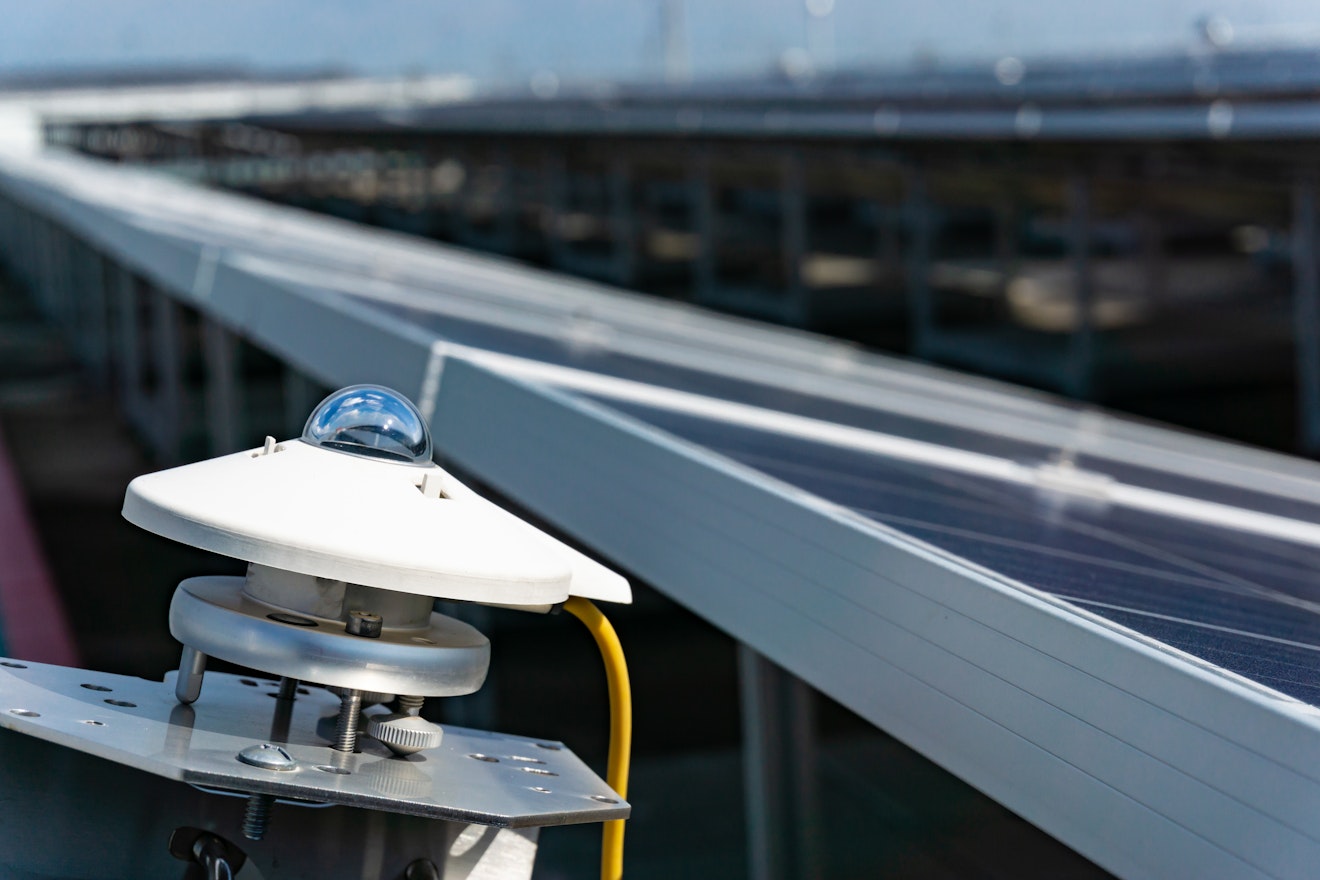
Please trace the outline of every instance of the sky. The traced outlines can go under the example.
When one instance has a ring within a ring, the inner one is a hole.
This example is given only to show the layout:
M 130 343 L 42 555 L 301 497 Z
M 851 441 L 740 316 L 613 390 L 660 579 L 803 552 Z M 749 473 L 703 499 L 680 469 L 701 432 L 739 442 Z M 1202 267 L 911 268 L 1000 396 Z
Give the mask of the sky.
M 547 70 L 562 80 L 601 78 L 626 81 L 658 78 L 664 73 L 661 0 L 267 0 L 0 0 L 0 72 L 81 68 L 235 64 L 286 70 L 333 66 L 367 74 L 464 73 L 486 82 L 519 83 Z M 980 62 L 1010 55 L 1028 59 L 1181 50 L 1200 42 L 1198 23 L 1210 17 L 1228 24 L 1236 45 L 1299 43 L 1320 47 L 1320 5 L 1308 0 L 1199 0 L 1051 0 L 884 0 L 705 0 L 667 0 L 681 15 L 683 40 L 694 79 L 759 73 L 791 57 L 807 57 L 819 67 L 883 67 Z

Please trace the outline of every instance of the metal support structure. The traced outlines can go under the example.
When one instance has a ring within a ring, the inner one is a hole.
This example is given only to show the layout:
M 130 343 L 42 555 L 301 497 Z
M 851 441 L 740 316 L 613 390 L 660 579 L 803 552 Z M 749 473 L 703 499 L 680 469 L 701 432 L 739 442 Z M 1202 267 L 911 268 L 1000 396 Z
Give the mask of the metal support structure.
M 781 163 L 780 209 L 781 213 L 781 250 L 786 298 L 790 304 L 788 314 L 793 315 L 792 322 L 800 325 L 805 324 L 809 305 L 808 295 L 803 278 L 803 265 L 807 250 L 808 222 L 805 189 L 805 167 L 800 151 L 792 151 L 783 156 Z
M 1076 316 L 1068 346 L 1066 368 L 1066 385 L 1069 395 L 1079 399 L 1086 399 L 1092 394 L 1095 355 L 1094 308 L 1094 275 L 1091 254 L 1091 191 L 1089 181 L 1080 175 L 1070 179 L 1068 190 L 1070 222 L 1070 254 L 1074 270 L 1074 300 Z
M 121 403 L 130 420 L 141 432 L 147 429 L 149 408 L 145 399 L 143 384 L 143 351 L 140 329 L 140 296 L 138 279 L 128 270 L 119 266 L 113 274 L 115 309 L 115 355 L 118 391 Z
M 181 336 L 181 308 L 175 300 L 163 291 L 152 287 L 150 294 L 152 354 L 156 380 L 152 404 L 152 431 L 149 439 L 162 459 L 167 462 L 179 461 L 182 456 L 184 401 Z
M 111 366 L 110 316 L 108 286 L 109 270 L 105 258 L 95 250 L 88 247 L 85 254 L 86 270 L 85 294 L 87 302 L 85 337 L 85 360 L 90 367 L 95 381 L 108 386 Z
M 611 239 L 613 246 L 615 283 L 630 288 L 635 285 L 637 273 L 637 226 L 634 207 L 632 165 L 625 157 L 616 157 L 609 166 L 609 200 Z
M 551 150 L 542 160 L 541 169 L 547 221 L 544 225 L 546 248 L 551 264 L 562 267 L 567 261 L 567 245 L 563 232 L 569 205 L 570 180 L 565 156 L 559 150 Z
M 498 186 L 496 200 L 496 215 L 494 219 L 495 233 L 500 249 L 507 253 L 513 252 L 517 246 L 519 205 L 516 191 L 517 175 L 513 159 L 507 146 L 502 144 L 496 149 L 495 164 L 498 174 Z
M 743 643 L 739 645 L 738 655 L 743 731 L 744 783 L 750 880 L 812 880 L 823 876 L 816 765 L 813 692 L 809 686 Z
M 1307 174 L 1296 182 L 1293 192 L 1293 217 L 1292 240 L 1294 325 L 1300 432 L 1300 443 L 1303 449 L 1312 454 L 1320 452 L 1320 260 L 1317 253 L 1317 182 L 1314 174 Z
M 57 284 L 57 229 L 53 221 L 43 218 L 38 222 L 38 231 L 37 235 L 41 255 L 34 288 L 38 307 L 45 317 L 53 322 L 58 323 L 59 317 L 55 307 L 56 297 L 55 292 Z
M 205 403 L 208 440 L 212 455 L 221 455 L 240 449 L 242 432 L 240 421 L 245 410 L 243 380 L 240 362 L 240 339 L 218 322 L 203 318 L 201 322 L 201 335 L 205 373 Z
M 1147 205 L 1141 211 L 1137 219 L 1138 232 L 1140 236 L 1140 255 L 1142 262 L 1142 294 L 1151 305 L 1157 306 L 1168 299 L 1168 287 L 1169 263 L 1164 237 L 1163 225 L 1158 209 L 1152 205 Z
M 690 165 L 689 187 L 691 191 L 692 225 L 697 241 L 697 251 L 695 259 L 693 299 L 698 303 L 709 302 L 714 296 L 717 283 L 717 203 L 712 176 L 712 163 L 708 151 L 697 151 Z
M 1019 203 L 1015 195 L 1007 195 L 995 204 L 995 263 L 1001 278 L 999 293 L 1001 297 L 1006 296 L 1009 285 L 1018 272 L 1020 259 L 1019 222 L 1021 216 Z
M 887 288 L 896 283 L 902 276 L 902 245 L 901 236 L 902 224 L 901 211 L 896 210 L 892 204 L 883 201 L 876 204 L 877 237 L 876 242 L 876 266 L 875 277 L 879 286 Z
M 935 328 L 935 307 L 929 280 L 934 231 L 932 208 L 929 198 L 926 177 L 920 169 L 909 169 L 906 180 L 906 217 L 910 235 L 906 274 L 909 320 L 909 350 L 919 357 L 928 354 Z

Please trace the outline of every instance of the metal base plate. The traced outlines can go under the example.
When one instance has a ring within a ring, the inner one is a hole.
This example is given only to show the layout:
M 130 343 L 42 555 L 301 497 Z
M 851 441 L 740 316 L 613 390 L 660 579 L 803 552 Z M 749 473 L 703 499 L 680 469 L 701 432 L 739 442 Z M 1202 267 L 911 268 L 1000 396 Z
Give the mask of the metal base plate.
M 437 867 L 440 880 L 530 880 L 541 834 L 538 828 L 495 828 L 343 807 L 324 809 L 272 808 L 270 830 L 260 842 L 242 837 L 245 798 L 218 797 L 195 788 L 18 733 L 0 730 L 0 793 L 11 806 L 0 825 L 0 876 L 9 880 L 134 880 L 194 877 L 166 846 L 179 826 L 199 827 L 225 839 L 248 855 L 237 880 L 403 880 L 408 864 L 423 858 Z
M 357 807 L 501 827 L 553 826 L 627 818 L 631 807 L 560 743 L 447 726 L 440 748 L 405 758 L 393 756 L 381 744 L 361 737 L 359 753 L 335 752 L 315 731 L 319 718 L 339 712 L 339 698 L 320 688 L 303 686 L 294 702 L 275 700 L 276 682 L 208 672 L 201 700 L 190 706 L 175 701 L 172 675 L 162 682 L 5 659 L 0 662 L 0 726 L 168 778 L 210 788 L 266 793 L 282 798 Z M 239 762 L 235 756 L 245 747 L 264 742 L 280 743 L 299 764 L 293 771 L 266 770 Z

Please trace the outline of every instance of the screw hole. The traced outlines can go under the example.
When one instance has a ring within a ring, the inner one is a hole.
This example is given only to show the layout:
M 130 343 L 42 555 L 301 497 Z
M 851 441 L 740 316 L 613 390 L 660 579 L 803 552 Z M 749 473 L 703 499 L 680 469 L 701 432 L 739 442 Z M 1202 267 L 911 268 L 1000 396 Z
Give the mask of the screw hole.
M 536 743 L 536 746 L 543 749 L 554 751 L 558 751 L 562 749 L 562 746 L 556 744 L 546 743 Z
M 547 776 L 559 776 L 555 772 L 535 767 L 520 767 L 519 770 L 536 775 Z
M 352 771 L 347 769 L 340 768 L 328 765 L 319 765 L 314 768 L 319 771 L 334 775 L 350 775 Z
M 547 763 L 543 760 L 531 757 L 516 755 L 510 755 L 507 759 L 514 761 L 541 765 Z
M 595 801 L 607 804 L 617 804 L 620 802 L 616 799 L 598 795 L 594 795 L 589 798 Z
M 80 685 L 81 687 L 92 691 L 103 692 L 112 692 L 111 688 L 95 684 L 85 683 Z
M 128 701 L 113 699 L 105 699 L 104 702 L 113 706 L 131 708 L 136 708 L 138 704 Z
M 0 661 L 0 666 L 18 669 L 24 669 L 28 668 L 27 665 L 15 662 L 7 661 Z
M 254 687 L 258 686 L 257 682 L 253 680 L 244 678 L 245 679 L 240 679 L 240 684 L 247 686 Z
M 551 793 L 550 789 L 538 786 L 530 787 L 530 790 L 540 793 Z
M 40 713 L 31 710 L 23 709 L 10 709 L 9 712 L 15 715 L 25 717 L 40 717 Z
M 477 753 L 469 754 L 468 757 L 481 761 L 491 763 L 498 763 L 500 759 L 495 757 Z
M 93 720 L 90 719 L 86 720 L 82 720 L 81 723 L 91 726 L 99 727 L 101 726 L 105 726 L 104 722 L 97 720 Z
M 300 695 L 309 695 L 310 691 L 306 688 L 300 687 L 295 690 Z

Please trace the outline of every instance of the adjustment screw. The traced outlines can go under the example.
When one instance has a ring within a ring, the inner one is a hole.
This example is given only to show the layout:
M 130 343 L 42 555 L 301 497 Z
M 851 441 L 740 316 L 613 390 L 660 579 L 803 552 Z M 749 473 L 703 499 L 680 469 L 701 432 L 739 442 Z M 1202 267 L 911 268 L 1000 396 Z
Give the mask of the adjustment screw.
M 346 628 L 347 632 L 353 635 L 370 638 L 380 638 L 383 623 L 380 615 L 364 611 L 354 610 L 349 612 Z
M 332 748 L 340 752 L 351 753 L 355 752 L 358 727 L 358 720 L 361 713 L 362 703 L 362 693 L 357 690 L 348 690 L 341 695 L 341 706 L 337 721 L 335 740 Z
M 418 716 L 407 714 L 392 714 L 372 717 L 367 732 L 398 755 L 410 755 L 420 751 L 438 747 L 442 743 L 443 731 L 441 727 Z

